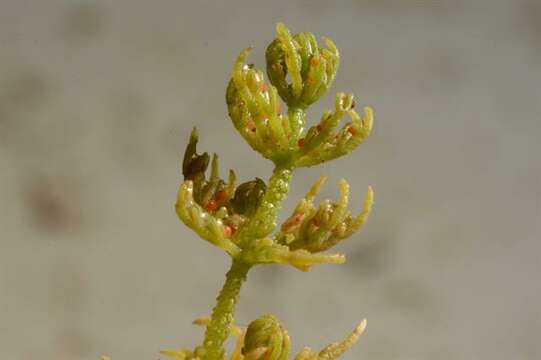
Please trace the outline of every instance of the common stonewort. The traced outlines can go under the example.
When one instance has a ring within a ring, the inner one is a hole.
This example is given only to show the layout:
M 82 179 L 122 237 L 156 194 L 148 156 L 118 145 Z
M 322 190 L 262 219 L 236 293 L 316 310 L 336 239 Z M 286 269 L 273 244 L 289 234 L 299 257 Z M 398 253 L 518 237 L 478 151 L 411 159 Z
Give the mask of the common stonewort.
M 277 37 L 268 46 L 266 52 L 267 81 L 262 71 L 246 63 L 250 48 L 241 51 L 234 65 L 231 79 L 226 90 L 228 112 L 234 126 L 250 147 L 274 164 L 274 170 L 267 182 L 258 178 L 238 184 L 235 172 L 230 170 L 226 181 L 220 177 L 217 154 L 211 159 L 208 153 L 197 153 L 198 133 L 195 128 L 190 135 L 182 166 L 184 179 L 180 186 L 176 204 L 176 211 L 180 220 L 203 239 L 224 250 L 232 258 L 232 265 L 226 275 L 226 280 L 210 317 L 196 320 L 195 324 L 207 326 L 203 343 L 193 349 L 163 350 L 161 354 L 180 360 L 221 360 L 227 358 L 234 360 L 287 360 L 290 352 L 290 341 L 287 331 L 273 315 L 264 315 L 250 323 L 246 330 L 235 326 L 234 315 L 242 284 L 251 268 L 259 264 L 288 264 L 302 271 L 306 271 L 316 264 L 339 264 L 345 261 L 344 255 L 322 253 L 362 228 L 373 206 L 373 191 L 371 187 L 367 191 L 362 212 L 353 216 L 348 209 L 349 185 L 343 178 L 339 181 L 340 196 L 336 201 L 324 200 L 318 205 L 313 203 L 326 178 L 320 177 L 295 207 L 292 214 L 278 227 L 277 219 L 281 204 L 288 194 L 291 179 L 295 169 L 317 165 L 348 154 L 369 136 L 373 123 L 373 109 L 364 106 L 361 117 L 356 111 L 354 98 L 352 94 L 337 93 L 333 111 L 326 111 L 317 123 L 306 129 L 306 109 L 328 91 L 334 81 L 340 62 L 339 50 L 330 39 L 323 38 L 324 47 L 320 47 L 314 35 L 305 31 L 293 35 L 282 23 L 276 25 Z M 366 327 L 364 319 L 349 336 L 318 351 L 305 347 L 294 360 L 325 360 L 336 359 L 355 343 Z M 236 348 L 227 356 L 224 344 L 229 336 L 237 337 Z M 339 124 L 346 115 L 350 118 L 341 128 Z M 287 107 L 287 112 L 282 112 L 281 100 Z M 212 169 L 207 177 L 209 164 Z

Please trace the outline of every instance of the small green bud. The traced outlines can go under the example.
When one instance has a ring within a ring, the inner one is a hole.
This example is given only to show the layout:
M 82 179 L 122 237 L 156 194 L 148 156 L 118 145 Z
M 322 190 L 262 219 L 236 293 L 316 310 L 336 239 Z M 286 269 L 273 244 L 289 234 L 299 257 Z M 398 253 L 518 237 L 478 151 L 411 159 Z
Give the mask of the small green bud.
M 276 28 L 277 37 L 268 47 L 266 51 L 267 73 L 271 82 L 276 88 L 281 97 L 288 105 L 304 109 L 319 99 L 329 89 L 333 82 L 339 66 L 339 53 L 334 43 L 329 39 L 323 38 L 327 48 L 319 48 L 315 37 L 312 33 L 304 32 L 292 35 L 284 24 L 279 23 Z M 288 83 L 288 75 L 292 83 Z
M 260 318 L 250 323 L 245 336 L 244 345 L 242 352 L 246 359 L 259 360 L 286 360 L 290 350 L 290 341 L 288 333 L 274 316 L 270 315 L 265 315 Z

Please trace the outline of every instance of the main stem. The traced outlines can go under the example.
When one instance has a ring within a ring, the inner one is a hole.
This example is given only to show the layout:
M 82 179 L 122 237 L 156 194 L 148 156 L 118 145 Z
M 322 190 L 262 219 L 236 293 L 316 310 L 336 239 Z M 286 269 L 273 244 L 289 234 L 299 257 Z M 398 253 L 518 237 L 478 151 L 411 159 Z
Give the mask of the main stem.
M 274 170 L 268 182 L 267 190 L 262 198 L 258 207 L 249 223 L 242 228 L 236 237 L 240 244 L 240 248 L 245 248 L 252 240 L 263 238 L 269 235 L 276 228 L 276 221 L 281 204 L 287 195 L 292 175 L 292 169 L 288 166 L 277 166 Z
M 202 356 L 204 360 L 223 360 L 225 356 L 225 350 L 223 346 L 229 335 L 234 322 L 235 307 L 238 301 L 241 287 L 246 277 L 251 265 L 234 258 L 230 269 L 227 273 L 225 283 L 218 297 L 205 333 Z M 264 196 L 250 223 L 240 233 L 237 238 L 241 245 L 247 245 L 248 241 L 266 236 L 275 229 L 278 209 L 288 193 L 292 172 L 292 167 L 290 163 L 276 166 L 270 179 Z M 299 108 L 289 108 L 289 114 L 292 130 L 296 133 L 301 133 L 304 125 L 305 112 Z
M 206 360 L 224 360 L 225 352 L 223 345 L 230 333 L 234 320 L 235 307 L 238 300 L 241 287 L 251 266 L 237 260 L 233 260 L 230 270 L 226 273 L 226 281 L 217 299 L 217 302 L 213 310 L 211 320 L 207 327 L 203 344 L 204 352 L 203 358 Z

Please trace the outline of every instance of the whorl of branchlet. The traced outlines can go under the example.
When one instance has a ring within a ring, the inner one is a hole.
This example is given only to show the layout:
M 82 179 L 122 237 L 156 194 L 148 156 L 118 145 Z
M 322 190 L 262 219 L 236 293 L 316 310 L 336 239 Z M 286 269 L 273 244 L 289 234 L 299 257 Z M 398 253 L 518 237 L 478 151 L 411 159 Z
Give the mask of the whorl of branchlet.
M 268 47 L 266 51 L 267 71 L 270 81 L 276 88 L 284 101 L 290 106 L 305 108 L 319 99 L 329 89 L 333 82 L 339 66 L 339 53 L 335 45 L 330 39 L 324 38 L 326 48 L 320 48 L 313 33 L 303 32 L 292 35 L 283 23 L 279 23 L 276 28 L 277 37 Z M 288 83 L 288 74 L 292 83 Z
M 242 350 L 245 360 L 286 360 L 290 350 L 290 340 L 287 331 L 273 315 L 265 315 L 251 322 L 248 327 L 246 332 L 243 349 Z

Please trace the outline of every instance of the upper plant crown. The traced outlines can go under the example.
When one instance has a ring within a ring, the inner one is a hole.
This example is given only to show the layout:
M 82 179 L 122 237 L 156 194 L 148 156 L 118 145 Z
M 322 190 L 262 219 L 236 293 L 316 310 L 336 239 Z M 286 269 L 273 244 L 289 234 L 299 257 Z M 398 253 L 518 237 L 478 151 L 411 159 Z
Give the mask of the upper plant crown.
M 333 111 L 326 111 L 317 123 L 306 129 L 305 110 L 327 92 L 334 80 L 339 66 L 340 55 L 334 43 L 324 38 L 325 47 L 320 47 L 313 34 L 304 32 L 292 35 L 283 24 L 277 24 L 277 37 L 266 49 L 266 68 L 269 81 L 265 80 L 264 73 L 246 62 L 251 49 L 242 50 L 236 61 L 226 92 L 226 101 L 230 118 L 238 132 L 253 149 L 274 163 L 275 169 L 267 184 L 259 178 L 239 184 L 235 173 L 231 170 L 226 181 L 219 176 L 218 156 L 197 152 L 198 132 L 193 130 L 184 156 L 183 167 L 184 182 L 180 186 L 176 207 L 179 218 L 202 238 L 221 248 L 233 258 L 233 266 L 210 320 L 201 320 L 207 327 L 205 342 L 194 350 L 167 351 L 163 353 L 181 359 L 223 359 L 225 355 L 222 345 L 228 335 L 235 332 L 232 318 L 233 308 L 229 308 L 221 300 L 227 298 L 229 290 L 238 295 L 234 280 L 243 280 L 250 266 L 266 263 L 278 263 L 289 264 L 304 271 L 317 263 L 344 263 L 344 255 L 321 253 L 351 235 L 361 227 L 367 218 L 373 203 L 373 191 L 369 188 L 360 214 L 354 216 L 348 211 L 349 185 L 343 178 L 339 183 L 340 195 L 336 201 L 326 200 L 315 206 L 314 200 L 325 180 L 322 176 L 298 203 L 292 213 L 280 227 L 276 226 L 278 210 L 287 193 L 294 168 L 312 166 L 346 155 L 357 147 L 371 132 L 374 112 L 368 107 L 364 108 L 362 117 L 356 112 L 354 98 L 352 94 L 337 93 Z M 288 333 L 273 316 L 266 315 L 250 324 L 246 332 L 238 331 L 238 346 L 231 359 L 238 360 L 254 360 L 259 359 L 286 360 L 290 349 Z M 344 352 L 358 337 L 366 325 L 364 320 L 351 336 L 318 352 L 306 348 L 296 356 L 295 360 L 334 359 Z M 339 129 L 339 123 L 345 115 L 349 115 L 349 121 Z M 287 106 L 287 112 L 282 112 L 281 99 Z M 205 175 L 210 162 L 210 176 Z

